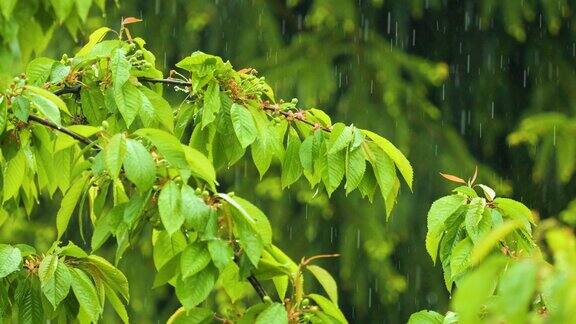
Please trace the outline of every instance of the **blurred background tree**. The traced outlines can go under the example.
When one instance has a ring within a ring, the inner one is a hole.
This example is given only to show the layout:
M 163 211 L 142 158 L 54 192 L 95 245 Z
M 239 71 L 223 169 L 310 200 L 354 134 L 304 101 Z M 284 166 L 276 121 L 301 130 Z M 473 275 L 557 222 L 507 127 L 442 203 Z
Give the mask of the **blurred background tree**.
M 169 71 L 176 61 L 196 50 L 217 54 L 234 62 L 236 68 L 254 67 L 274 85 L 277 94 L 287 100 L 298 96 L 300 106 L 325 108 L 336 119 L 378 131 L 392 140 L 407 154 L 416 171 L 414 193 L 403 191 L 391 221 L 386 222 L 383 202 L 367 203 L 355 195 L 344 201 L 340 190 L 331 199 L 299 182 L 286 194 L 281 191 L 278 171 L 257 182 L 258 172 L 247 162 L 244 168 L 236 168 L 220 180 L 223 190 L 239 190 L 265 210 L 273 222 L 278 245 L 295 255 L 340 252 L 341 258 L 323 261 L 322 265 L 339 276 L 342 306 L 351 322 L 405 322 L 412 312 L 425 308 L 446 311 L 448 300 L 439 266 L 435 268 L 424 250 L 426 209 L 449 188 L 437 175 L 440 170 L 467 177 L 479 166 L 480 180 L 532 207 L 543 218 L 555 217 L 576 226 L 576 116 L 576 34 L 575 7 L 566 0 L 455 1 L 437 0 L 236 0 L 151 0 L 147 1 L 63 0 L 4 0 L 0 4 L 0 87 L 25 67 L 26 62 L 41 54 L 55 57 L 82 46 L 90 32 L 103 25 L 117 28 L 123 16 L 138 16 L 143 22 L 131 28 L 132 34 L 145 38 L 151 51 L 164 54 L 157 57 L 159 70 Z M 119 266 L 132 278 L 130 316 L 137 324 L 163 321 L 178 305 L 168 287 L 151 296 L 148 289 L 154 273 L 142 273 L 141 268 L 151 269 L 150 242 L 133 242 L 130 254 Z M 34 230 L 27 219 L 14 215 L 0 215 L 0 236 L 2 242 L 26 242 L 46 249 L 55 237 L 54 220 L 43 217 L 44 210 L 37 210 Z

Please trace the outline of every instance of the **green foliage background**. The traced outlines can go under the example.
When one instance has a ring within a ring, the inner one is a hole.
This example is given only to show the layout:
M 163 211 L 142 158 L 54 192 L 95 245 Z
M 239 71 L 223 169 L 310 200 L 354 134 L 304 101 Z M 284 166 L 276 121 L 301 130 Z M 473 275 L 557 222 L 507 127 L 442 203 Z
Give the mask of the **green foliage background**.
M 336 119 L 374 130 L 392 140 L 407 155 L 415 169 L 414 194 L 403 189 L 391 222 L 386 222 L 383 202 L 377 200 L 371 205 L 354 193 L 346 199 L 340 189 L 329 202 L 325 194 L 312 191 L 303 182 L 282 193 L 278 171 L 258 180 L 257 170 L 249 164 L 227 174 L 221 186 L 241 192 L 270 216 L 278 245 L 292 256 L 340 252 L 341 258 L 324 261 L 322 265 L 338 276 L 342 307 L 351 322 L 404 322 L 412 312 L 425 308 L 446 311 L 448 299 L 439 267 L 434 267 L 425 250 L 426 212 L 431 202 L 450 188 L 437 175 L 441 170 L 467 178 L 478 164 L 481 182 L 489 184 L 498 192 L 526 203 L 544 218 L 555 217 L 576 225 L 576 181 L 573 172 L 576 165 L 575 75 L 576 59 L 574 8 L 567 1 L 425 0 L 400 1 L 341 0 L 145 1 L 75 1 L 68 9 L 59 7 L 66 1 L 2 1 L 0 8 L 0 86 L 6 84 L 29 60 L 42 53 L 50 57 L 79 48 L 92 30 L 106 25 L 117 29 L 122 16 L 138 16 L 145 21 L 130 28 L 133 35 L 143 35 L 152 51 L 158 54 L 158 68 L 165 71 L 186 54 L 198 49 L 232 60 L 236 67 L 255 67 L 283 97 L 297 96 L 305 107 L 322 107 Z M 141 242 L 119 265 L 131 280 L 131 318 L 140 324 L 165 319 L 178 306 L 172 292 L 164 287 L 151 296 L 148 284 L 153 280 L 150 242 Z M 49 210 L 38 210 L 31 220 L 0 217 L 0 236 L 3 242 L 25 242 L 47 249 L 56 236 L 51 218 L 42 217 Z

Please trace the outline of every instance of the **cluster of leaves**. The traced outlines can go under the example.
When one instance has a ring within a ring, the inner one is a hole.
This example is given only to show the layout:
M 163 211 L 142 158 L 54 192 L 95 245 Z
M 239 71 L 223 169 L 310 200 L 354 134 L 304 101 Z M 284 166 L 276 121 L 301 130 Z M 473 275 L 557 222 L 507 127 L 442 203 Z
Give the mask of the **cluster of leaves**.
M 452 292 L 452 283 L 456 282 L 456 290 L 451 304 L 453 310 L 444 315 L 431 311 L 421 311 L 412 315 L 408 323 L 476 323 L 480 321 L 514 323 L 564 323 L 571 320 L 574 304 L 573 299 L 576 261 L 576 240 L 572 231 L 550 222 L 537 235 L 545 237 L 545 244 L 537 246 L 532 237 L 533 216 L 530 210 L 520 202 L 505 198 L 495 198 L 494 190 L 479 184 L 486 198 L 479 198 L 472 186 L 475 179 L 466 181 L 451 175 L 442 175 L 450 180 L 468 184 L 454 189 L 455 194 L 443 197 L 434 202 L 428 214 L 428 232 L 425 246 L 434 261 L 440 244 L 440 256 L 448 289 Z
M 468 181 L 452 175 L 442 175 L 450 180 L 464 185 L 453 189 L 454 194 L 440 198 L 433 203 L 427 215 L 428 228 L 426 239 L 426 249 L 435 263 L 438 255 L 443 268 L 446 287 L 451 292 L 453 283 L 458 281 L 467 271 L 470 267 L 476 264 L 488 253 L 495 243 L 500 242 L 503 248 L 518 253 L 531 253 L 534 247 L 532 236 L 533 215 L 529 209 L 521 203 L 508 198 L 496 197 L 494 190 L 483 184 L 474 185 L 476 174 Z M 480 188 L 485 197 L 479 197 L 474 187 Z M 506 236 L 505 240 L 500 240 L 502 235 Z M 498 233 L 495 238 L 493 233 Z
M 157 271 L 154 287 L 171 284 L 184 308 L 173 315 L 173 321 L 215 314 L 198 307 L 216 287 L 221 286 L 234 306 L 230 312 L 219 316 L 251 322 L 255 319 L 261 323 L 294 321 L 347 322 L 338 308 L 336 281 L 324 269 L 310 263 L 314 257 L 296 264 L 272 243 L 272 229 L 265 214 L 249 202 L 233 194 L 219 193 L 216 170 L 236 164 L 249 147 L 256 167 L 263 177 L 275 158 L 281 166 L 283 187 L 287 187 L 304 175 L 312 187 L 324 187 L 330 195 L 346 177 L 346 193 L 357 189 L 372 200 L 378 187 L 390 216 L 400 185 L 396 170 L 412 185 L 412 168 L 403 154 L 386 139 L 372 132 L 333 122 L 319 109 L 303 110 L 296 108 L 297 101 L 277 101 L 269 85 L 251 69 L 237 71 L 219 57 L 196 52 L 176 65 L 189 73 L 189 78 L 173 70 L 166 80 L 155 67 L 155 56 L 146 49 L 144 40 L 131 37 L 126 25 L 140 20 L 127 17 L 118 33 L 104 27 L 94 31 L 86 45 L 71 59 L 65 54 L 60 61 L 41 57 L 30 62 L 25 73 L 17 77 L 0 99 L 0 129 L 2 137 L 3 195 L 2 212 L 30 214 L 42 194 L 64 196 L 55 220 L 59 239 L 65 236 L 75 214 L 81 235 L 85 234 L 84 223 L 89 223 L 92 251 L 98 250 L 112 235 L 117 240 L 117 263 L 135 238 L 151 226 L 154 262 Z M 101 313 L 103 299 L 88 311 L 83 305 L 89 297 L 77 295 L 81 308 L 69 311 L 83 322 L 95 322 Z M 162 96 L 163 89 L 157 84 L 173 84 L 187 96 L 176 110 Z M 245 296 L 248 281 L 267 304 L 258 304 L 247 309 L 236 301 Z M 330 298 L 304 291 L 304 272 L 314 275 Z M 272 280 L 280 302 L 272 302 L 258 280 Z M 113 33 L 120 37 L 105 40 L 106 35 Z M 92 278 L 99 292 L 102 284 Z M 118 311 L 125 322 L 125 312 Z M 112 306 L 119 308 L 116 298 Z
M 39 323 L 51 320 L 62 322 L 68 322 L 75 318 L 70 314 L 78 314 L 78 319 L 84 323 L 96 322 L 100 318 L 106 300 L 110 304 L 124 322 L 128 322 L 128 314 L 124 305 L 129 299 L 128 281 L 121 271 L 116 268 L 106 260 L 96 255 L 89 255 L 77 246 L 70 242 L 65 246 L 54 245 L 46 254 L 39 255 L 33 247 L 23 244 L 12 245 L 0 244 L 0 314 L 0 319 L 7 322 L 15 321 L 21 323 Z

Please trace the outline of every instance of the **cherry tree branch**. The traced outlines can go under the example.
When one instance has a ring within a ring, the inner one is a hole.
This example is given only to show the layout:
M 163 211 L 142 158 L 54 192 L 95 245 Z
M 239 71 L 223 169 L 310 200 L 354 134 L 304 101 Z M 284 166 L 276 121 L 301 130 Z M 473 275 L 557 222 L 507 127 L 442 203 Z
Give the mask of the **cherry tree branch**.
M 60 126 L 49 120 L 33 114 L 30 114 L 28 119 L 48 127 L 65 134 L 70 136 L 75 139 L 87 145 L 92 145 L 93 141 L 88 138 L 76 133 L 65 127 Z

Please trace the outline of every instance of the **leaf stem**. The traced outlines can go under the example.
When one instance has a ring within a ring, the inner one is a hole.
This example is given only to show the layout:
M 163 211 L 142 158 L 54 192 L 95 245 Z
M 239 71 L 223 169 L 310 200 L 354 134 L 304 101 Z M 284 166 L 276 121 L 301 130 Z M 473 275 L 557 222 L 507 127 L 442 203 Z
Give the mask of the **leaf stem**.
M 70 136 L 75 139 L 87 145 L 92 145 L 95 143 L 88 138 L 76 133 L 65 127 L 60 126 L 56 124 L 51 121 L 36 115 L 30 114 L 28 119 L 48 127 Z M 97 144 L 96 146 L 97 149 L 101 149 Z

